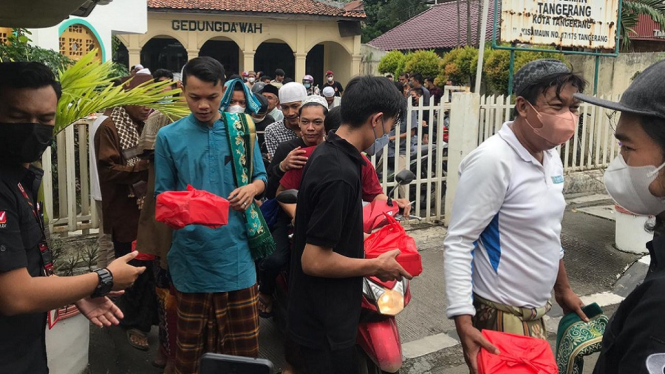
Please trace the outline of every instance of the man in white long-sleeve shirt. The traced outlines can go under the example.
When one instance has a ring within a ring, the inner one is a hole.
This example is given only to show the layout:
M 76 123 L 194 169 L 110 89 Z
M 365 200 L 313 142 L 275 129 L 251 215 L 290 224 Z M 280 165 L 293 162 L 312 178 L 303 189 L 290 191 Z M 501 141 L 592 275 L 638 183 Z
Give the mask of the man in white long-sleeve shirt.
M 586 82 L 558 60 L 537 60 L 524 66 L 515 76 L 515 121 L 504 124 L 501 130 L 468 155 L 460 164 L 460 177 L 444 252 L 444 265 L 448 303 L 447 316 L 454 319 L 471 373 L 477 373 L 476 356 L 481 347 L 497 353 L 496 348 L 482 337 L 480 330 L 487 329 L 543 338 L 547 335 L 542 317 L 552 308 L 549 299 L 554 288 L 556 300 L 566 312 L 576 312 L 584 319 L 581 300 L 570 287 L 563 263 L 563 251 L 560 238 L 562 220 L 565 208 L 563 166 L 559 155 L 554 148 L 570 139 L 577 129 L 579 101 L 572 96 L 583 91 Z

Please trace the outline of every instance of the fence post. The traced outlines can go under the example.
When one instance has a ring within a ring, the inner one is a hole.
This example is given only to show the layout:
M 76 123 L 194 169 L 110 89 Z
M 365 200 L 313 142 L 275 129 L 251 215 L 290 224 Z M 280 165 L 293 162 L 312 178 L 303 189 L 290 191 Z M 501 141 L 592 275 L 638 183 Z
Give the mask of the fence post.
M 452 208 L 459 177 L 458 170 L 462 159 L 478 146 L 480 102 L 480 96 L 476 93 L 454 93 L 451 106 L 448 151 L 448 162 L 447 185 L 445 201 L 445 209 L 444 224 L 448 226 L 452 212 Z

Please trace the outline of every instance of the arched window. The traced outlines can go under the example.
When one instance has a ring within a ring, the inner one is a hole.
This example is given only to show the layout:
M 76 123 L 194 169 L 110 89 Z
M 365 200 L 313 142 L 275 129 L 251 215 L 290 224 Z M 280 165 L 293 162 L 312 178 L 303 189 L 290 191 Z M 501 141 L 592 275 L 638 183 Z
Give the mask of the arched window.
M 96 57 L 100 62 L 102 59 L 102 53 L 99 41 L 93 32 L 87 27 L 81 24 L 72 24 L 65 29 L 60 36 L 59 41 L 59 45 L 60 53 L 74 60 L 78 60 L 92 50 L 97 49 Z

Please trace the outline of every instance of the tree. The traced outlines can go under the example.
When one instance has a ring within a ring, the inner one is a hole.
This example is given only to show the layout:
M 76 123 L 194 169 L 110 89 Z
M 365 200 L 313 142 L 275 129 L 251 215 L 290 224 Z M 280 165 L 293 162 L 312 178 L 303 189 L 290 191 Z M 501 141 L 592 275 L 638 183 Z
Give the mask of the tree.
M 489 87 L 489 91 L 495 93 L 506 94 L 508 90 L 508 83 L 510 71 L 510 51 L 506 50 L 494 50 L 485 61 L 483 68 L 483 73 L 487 82 Z M 515 57 L 515 63 L 513 72 L 515 73 L 522 67 L 529 62 L 540 59 L 555 59 L 566 62 L 564 55 L 560 53 L 551 52 L 537 52 L 517 51 Z M 546 48 L 541 45 L 540 48 Z
M 405 63 L 405 70 L 412 74 L 418 73 L 425 77 L 435 77 L 439 72 L 439 66 L 440 58 L 433 50 L 427 51 L 421 50 L 410 54 Z
M 29 30 L 20 28 L 15 28 L 9 37 L 6 44 L 0 44 L 0 62 L 25 61 L 35 61 L 40 62 L 46 65 L 55 73 L 64 68 L 73 64 L 73 61 L 67 57 L 55 51 L 33 46 L 29 44 L 31 41 L 29 37 L 31 34 Z
M 622 39 L 621 47 L 625 50 L 629 50 L 631 43 L 630 34 L 634 32 L 633 27 L 638 23 L 639 15 L 647 15 L 654 21 L 661 25 L 661 27 L 665 26 L 665 3 L 661 0 L 625 0 L 622 5 L 620 34 Z
M 379 61 L 378 71 L 382 74 L 390 73 L 396 75 L 400 65 L 403 65 L 403 60 L 405 59 L 405 55 L 399 51 L 395 50 L 391 51 L 381 58 L 380 63 Z
M 365 12 L 367 17 L 362 32 L 362 42 L 366 43 L 427 9 L 427 6 L 424 0 L 364 0 L 364 6 Z

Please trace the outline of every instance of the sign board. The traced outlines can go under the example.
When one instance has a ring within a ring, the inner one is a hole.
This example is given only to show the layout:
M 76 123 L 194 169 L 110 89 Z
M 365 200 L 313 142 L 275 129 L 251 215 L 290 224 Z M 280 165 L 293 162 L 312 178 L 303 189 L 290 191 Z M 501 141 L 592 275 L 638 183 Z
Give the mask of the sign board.
M 619 6 L 619 0 L 501 0 L 501 41 L 509 43 L 519 43 L 595 49 L 615 49 Z

